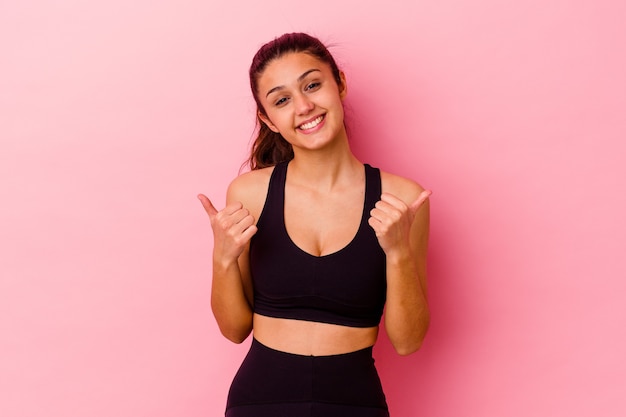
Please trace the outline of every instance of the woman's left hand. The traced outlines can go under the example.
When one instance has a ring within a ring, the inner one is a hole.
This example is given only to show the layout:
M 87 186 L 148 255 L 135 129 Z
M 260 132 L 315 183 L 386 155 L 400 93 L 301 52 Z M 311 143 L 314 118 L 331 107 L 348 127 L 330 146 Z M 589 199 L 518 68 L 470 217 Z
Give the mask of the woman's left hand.
M 368 223 L 374 230 L 380 245 L 387 255 L 397 250 L 409 250 L 410 231 L 417 212 L 432 193 L 428 190 L 424 190 L 412 204 L 408 205 L 394 195 L 387 193 L 383 193 L 380 200 L 376 203 L 375 208 L 371 210 Z

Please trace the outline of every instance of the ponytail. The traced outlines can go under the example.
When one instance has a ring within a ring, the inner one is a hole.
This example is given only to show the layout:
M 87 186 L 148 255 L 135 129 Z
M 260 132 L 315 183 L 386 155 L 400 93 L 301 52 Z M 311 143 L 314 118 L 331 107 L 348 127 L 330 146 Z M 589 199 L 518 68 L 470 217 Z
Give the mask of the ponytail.
M 280 134 L 273 131 L 264 123 L 257 119 L 257 123 L 259 127 L 258 135 L 252 146 L 251 153 L 248 163 L 251 170 L 254 170 L 273 166 L 279 163 L 293 159 L 294 155 L 292 145 L 287 142 Z

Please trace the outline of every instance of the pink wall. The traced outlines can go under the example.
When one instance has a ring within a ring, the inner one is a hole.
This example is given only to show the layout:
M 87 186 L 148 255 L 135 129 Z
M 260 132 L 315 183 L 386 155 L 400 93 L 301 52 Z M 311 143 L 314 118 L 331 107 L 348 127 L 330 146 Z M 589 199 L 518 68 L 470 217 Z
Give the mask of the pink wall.
M 424 349 L 407 359 L 396 356 L 383 336 L 375 352 L 394 417 L 622 416 L 626 411 L 626 317 L 623 299 L 626 292 L 626 199 L 625 194 L 626 114 L 626 3 L 620 0 L 574 1 L 463 0 L 380 2 L 320 0 L 310 3 L 270 0 L 245 7 L 237 2 L 152 0 L 95 2 L 22 0 L 0 2 L 0 413 L 9 417 L 152 417 L 221 415 L 229 383 L 248 345 L 234 346 L 220 336 L 209 309 L 211 234 L 196 194 L 204 191 L 222 205 L 226 186 L 243 161 L 251 135 L 253 111 L 245 73 L 252 55 L 261 43 L 285 31 L 306 30 L 336 45 L 333 50 L 349 76 L 349 115 L 355 152 L 369 163 L 416 179 L 433 190 L 430 287 L 433 321 Z

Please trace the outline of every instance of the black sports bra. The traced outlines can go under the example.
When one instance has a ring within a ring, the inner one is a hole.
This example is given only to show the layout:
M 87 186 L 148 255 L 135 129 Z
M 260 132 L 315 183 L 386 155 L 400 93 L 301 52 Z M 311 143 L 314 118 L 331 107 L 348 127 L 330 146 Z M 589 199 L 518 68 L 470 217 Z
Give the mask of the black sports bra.
M 379 325 L 386 298 L 386 259 L 373 230 L 368 223 L 369 213 L 381 196 L 380 170 L 365 164 L 366 184 L 363 212 L 358 232 L 348 245 L 336 252 L 318 257 L 305 252 L 292 241 L 287 232 L 284 221 L 284 199 L 288 162 L 277 164 L 272 172 L 265 204 L 257 223 L 258 230 L 250 242 L 250 265 L 254 291 L 254 312 L 264 316 L 320 322 L 356 327 L 371 327 Z

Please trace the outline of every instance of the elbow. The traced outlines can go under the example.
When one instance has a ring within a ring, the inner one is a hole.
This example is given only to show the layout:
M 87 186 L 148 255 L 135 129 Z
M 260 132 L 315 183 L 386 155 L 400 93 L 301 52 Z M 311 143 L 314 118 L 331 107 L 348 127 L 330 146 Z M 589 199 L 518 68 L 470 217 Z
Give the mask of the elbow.
M 407 356 L 416 352 L 422 347 L 424 340 L 430 324 L 430 316 L 427 312 L 421 319 L 418 326 L 407 336 L 394 342 L 392 341 L 393 346 L 396 352 L 401 356 Z
M 236 344 L 240 344 L 247 339 L 247 334 L 246 336 L 236 335 L 228 335 L 223 333 L 224 336 L 230 341 Z
M 423 339 L 417 340 L 412 342 L 394 345 L 394 348 L 398 355 L 403 356 L 407 356 L 412 354 L 418 351 L 421 347 L 423 343 Z
M 217 304 L 212 301 L 211 305 L 213 313 L 215 319 L 221 334 L 228 340 L 234 343 L 239 344 L 246 340 L 252 330 L 252 313 L 248 311 L 241 311 L 231 312 Z
M 240 317 L 234 317 L 226 315 L 215 315 L 216 321 L 221 334 L 228 340 L 236 344 L 240 344 L 247 339 L 252 331 L 252 317 Z
M 236 344 L 240 344 L 245 341 L 251 332 L 251 329 L 226 329 L 220 328 L 222 335 L 228 340 Z

